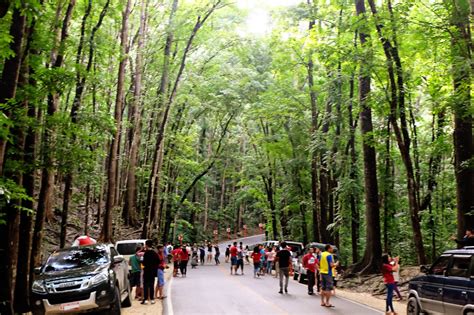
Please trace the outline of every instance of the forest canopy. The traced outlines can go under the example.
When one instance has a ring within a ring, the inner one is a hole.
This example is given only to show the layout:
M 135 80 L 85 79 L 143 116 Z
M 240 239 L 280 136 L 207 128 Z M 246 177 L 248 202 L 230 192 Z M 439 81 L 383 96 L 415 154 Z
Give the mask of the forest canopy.
M 224 235 L 229 227 L 233 233 L 256 229 L 261 222 L 269 239 L 331 243 L 338 246 L 342 262 L 356 272 L 378 272 L 382 252 L 396 253 L 412 264 L 425 264 L 446 248 L 455 246 L 450 237 L 463 237 L 465 229 L 474 227 L 474 176 L 471 82 L 473 68 L 471 22 L 474 10 L 468 0 L 261 0 L 54 0 L 0 0 L 0 278 L 0 303 L 7 310 L 27 311 L 29 282 L 45 251 L 68 246 L 75 234 L 90 234 L 104 242 L 116 241 L 128 234 L 173 243 L 181 233 L 186 243 L 211 239 L 215 230 Z

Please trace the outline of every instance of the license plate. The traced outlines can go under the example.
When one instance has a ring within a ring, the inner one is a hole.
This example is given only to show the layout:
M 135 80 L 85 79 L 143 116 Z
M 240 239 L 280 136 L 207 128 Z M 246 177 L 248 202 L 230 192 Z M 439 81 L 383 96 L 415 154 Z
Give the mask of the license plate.
M 67 311 L 79 309 L 80 305 L 79 306 L 79 302 L 73 302 L 69 303 L 65 303 L 60 305 L 60 309 L 63 311 Z

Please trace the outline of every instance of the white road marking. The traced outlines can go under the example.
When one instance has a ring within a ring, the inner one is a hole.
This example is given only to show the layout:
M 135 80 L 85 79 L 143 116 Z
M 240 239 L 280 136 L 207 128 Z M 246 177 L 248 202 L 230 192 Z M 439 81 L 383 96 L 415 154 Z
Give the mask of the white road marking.
M 166 306 L 167 311 L 167 315 L 174 315 L 173 307 L 172 302 L 172 288 L 173 276 L 172 276 L 169 282 L 168 286 L 168 290 L 166 302 L 167 308 Z

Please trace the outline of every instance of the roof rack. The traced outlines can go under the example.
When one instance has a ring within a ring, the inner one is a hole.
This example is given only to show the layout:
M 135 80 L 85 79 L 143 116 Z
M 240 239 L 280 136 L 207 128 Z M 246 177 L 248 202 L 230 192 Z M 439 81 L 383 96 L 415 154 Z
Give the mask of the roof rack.
M 463 249 L 474 249 L 474 246 L 464 246 Z

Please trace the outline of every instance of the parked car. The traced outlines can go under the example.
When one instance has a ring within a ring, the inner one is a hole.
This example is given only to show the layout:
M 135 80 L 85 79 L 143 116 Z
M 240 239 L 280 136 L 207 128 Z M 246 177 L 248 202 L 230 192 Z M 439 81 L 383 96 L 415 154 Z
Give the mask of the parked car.
M 431 266 L 422 266 L 421 271 L 426 274 L 413 278 L 409 283 L 409 293 L 407 307 L 407 314 L 411 315 L 415 315 L 423 313 L 428 314 L 440 314 L 459 315 L 474 314 L 474 261 L 472 258 L 474 254 L 474 247 L 464 247 L 466 248 L 445 251 Z
M 269 240 L 264 242 L 263 241 L 263 245 L 265 248 L 270 247 L 272 248 L 273 246 L 277 246 L 279 245 L 279 241 L 273 240 Z
M 294 241 L 285 241 L 288 247 L 289 246 L 291 249 L 292 254 L 293 252 L 293 257 L 297 258 L 297 257 L 301 256 L 304 252 L 304 247 L 303 243 Z
M 315 242 L 311 242 L 305 246 L 303 254 L 298 257 L 298 258 L 293 260 L 293 265 L 294 275 L 292 279 L 297 280 L 301 283 L 307 283 L 307 280 L 306 271 L 302 264 L 302 259 L 304 255 L 311 247 L 321 249 L 319 250 L 324 251 L 325 249 L 326 244 L 322 243 Z M 332 244 L 333 250 L 334 248 L 333 255 L 335 260 L 338 261 L 339 259 L 339 251 L 337 247 L 333 245 Z
M 112 244 L 95 244 L 87 246 L 73 247 L 56 251 L 51 254 L 44 265 L 35 269 L 36 276 L 32 285 L 31 300 L 33 314 L 79 313 L 104 310 L 108 314 L 121 314 L 121 306 L 126 307 L 131 306 L 131 292 L 128 275 L 128 266 L 121 254 L 120 256 Z
M 137 246 L 139 246 L 143 247 L 146 241 L 146 239 L 132 239 L 130 240 L 124 240 L 118 241 L 115 243 L 115 247 L 118 253 L 124 257 L 128 264 L 130 257 L 134 255 L 136 251 Z

